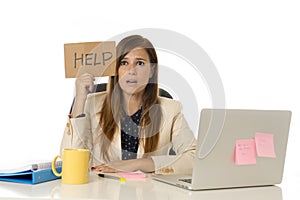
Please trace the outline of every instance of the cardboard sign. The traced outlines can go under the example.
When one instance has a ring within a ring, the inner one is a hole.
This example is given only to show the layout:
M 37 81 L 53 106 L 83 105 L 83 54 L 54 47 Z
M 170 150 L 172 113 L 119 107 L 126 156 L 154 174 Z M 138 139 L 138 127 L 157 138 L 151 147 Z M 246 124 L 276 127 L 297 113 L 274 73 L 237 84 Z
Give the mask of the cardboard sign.
M 65 68 L 65 78 L 74 78 L 84 73 L 90 73 L 96 77 L 107 76 L 112 76 L 116 75 L 116 56 L 115 41 L 107 41 L 105 42 L 96 42 L 74 43 L 64 44 Z

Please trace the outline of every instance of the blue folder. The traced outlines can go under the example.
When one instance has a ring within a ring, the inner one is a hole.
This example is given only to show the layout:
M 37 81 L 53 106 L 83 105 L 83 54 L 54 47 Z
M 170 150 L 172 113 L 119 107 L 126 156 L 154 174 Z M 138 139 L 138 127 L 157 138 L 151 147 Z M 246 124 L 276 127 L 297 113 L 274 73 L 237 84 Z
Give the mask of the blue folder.
M 0 173 L 0 181 L 4 181 L 20 183 L 29 184 L 36 184 L 40 183 L 57 179 L 61 178 L 56 176 L 53 173 L 51 168 L 46 168 L 48 169 L 33 170 L 29 170 L 21 172 L 11 173 Z M 60 166 L 55 169 L 60 173 L 61 171 L 62 166 Z

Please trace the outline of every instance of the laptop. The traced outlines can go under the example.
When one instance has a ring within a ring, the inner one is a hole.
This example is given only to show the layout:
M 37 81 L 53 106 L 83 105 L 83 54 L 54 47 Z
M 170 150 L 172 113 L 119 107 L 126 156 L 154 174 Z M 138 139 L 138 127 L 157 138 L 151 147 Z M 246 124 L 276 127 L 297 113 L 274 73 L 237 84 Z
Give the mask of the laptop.
M 195 156 L 194 165 L 192 174 L 162 175 L 156 174 L 152 175 L 152 179 L 170 184 L 190 190 L 200 190 L 230 188 L 257 186 L 265 186 L 279 184 L 282 180 L 291 116 L 291 111 L 285 110 L 251 110 L 229 109 L 203 109 L 200 114 L 200 118 Z

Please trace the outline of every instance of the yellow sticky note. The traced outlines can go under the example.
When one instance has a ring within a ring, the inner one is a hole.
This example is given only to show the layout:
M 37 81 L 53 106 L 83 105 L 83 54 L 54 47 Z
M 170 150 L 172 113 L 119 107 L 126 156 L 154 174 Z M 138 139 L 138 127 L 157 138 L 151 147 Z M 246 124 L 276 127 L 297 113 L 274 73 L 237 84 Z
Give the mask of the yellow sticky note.
M 274 136 L 273 134 L 263 133 L 258 132 L 256 133 L 255 134 L 255 140 L 257 155 L 260 157 L 265 157 L 276 158 L 276 156 L 274 146 Z

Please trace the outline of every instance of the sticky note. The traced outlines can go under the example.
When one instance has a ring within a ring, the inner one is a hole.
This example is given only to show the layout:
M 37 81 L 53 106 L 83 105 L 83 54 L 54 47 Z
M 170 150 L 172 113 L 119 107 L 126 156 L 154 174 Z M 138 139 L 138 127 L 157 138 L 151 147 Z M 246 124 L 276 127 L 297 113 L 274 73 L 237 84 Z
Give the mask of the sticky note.
M 147 176 L 146 175 L 146 174 L 140 171 L 135 171 L 137 172 L 120 172 L 119 171 L 118 176 L 125 179 L 126 180 L 145 180 Z
M 255 140 L 257 155 L 260 157 L 265 157 L 276 158 L 276 156 L 274 146 L 274 136 L 273 134 L 263 133 L 258 132 L 256 133 L 255 134 Z
M 256 164 L 256 158 L 255 143 L 254 139 L 250 139 L 246 140 L 237 140 L 235 145 L 234 160 L 236 165 L 247 165 Z

